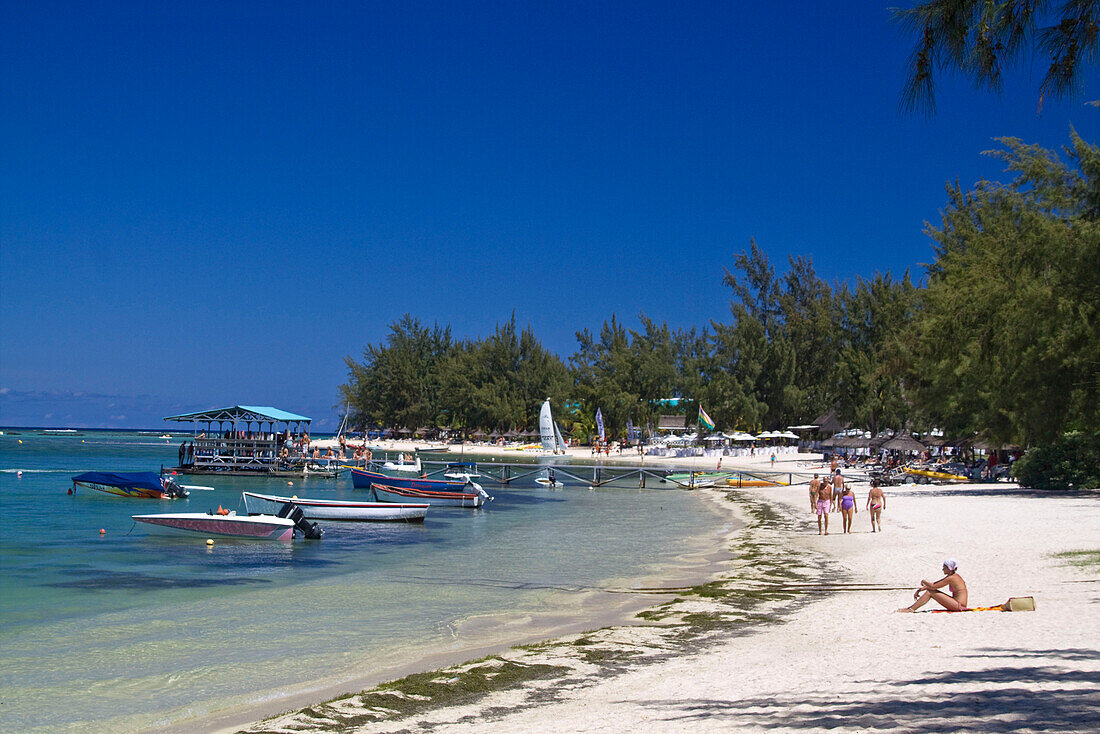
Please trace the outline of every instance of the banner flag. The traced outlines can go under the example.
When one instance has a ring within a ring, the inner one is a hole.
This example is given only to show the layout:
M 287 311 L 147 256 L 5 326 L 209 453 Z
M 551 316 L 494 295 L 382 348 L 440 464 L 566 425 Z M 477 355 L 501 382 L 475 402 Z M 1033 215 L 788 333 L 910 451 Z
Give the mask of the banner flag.
M 635 432 L 636 430 L 631 420 L 629 418 L 627 421 L 627 437 L 629 442 L 633 442 L 635 439 Z
M 603 418 L 601 409 L 599 407 L 595 416 L 596 424 L 601 442 L 605 441 L 605 431 Z
M 713 431 L 715 427 L 715 424 L 708 414 L 703 409 L 701 405 L 699 407 L 699 414 L 698 421 L 709 431 Z

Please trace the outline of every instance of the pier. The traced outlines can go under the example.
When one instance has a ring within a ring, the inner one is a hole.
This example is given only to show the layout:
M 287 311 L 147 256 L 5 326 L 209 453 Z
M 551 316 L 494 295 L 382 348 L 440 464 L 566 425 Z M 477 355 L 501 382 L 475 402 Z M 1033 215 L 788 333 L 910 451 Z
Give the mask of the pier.
M 461 473 L 464 467 L 476 467 L 476 474 L 505 486 L 517 481 L 547 475 L 551 470 L 556 478 L 567 478 L 592 487 L 611 485 L 659 489 L 693 489 L 711 487 L 727 487 L 732 488 L 788 485 L 806 483 L 813 474 L 794 472 L 769 472 L 732 469 L 726 472 L 709 472 L 693 471 L 687 467 L 657 467 L 650 465 L 555 463 L 505 462 L 469 462 L 438 460 L 420 458 L 423 476 L 437 479 L 448 473 Z M 366 463 L 371 470 L 381 471 L 385 459 L 376 459 Z

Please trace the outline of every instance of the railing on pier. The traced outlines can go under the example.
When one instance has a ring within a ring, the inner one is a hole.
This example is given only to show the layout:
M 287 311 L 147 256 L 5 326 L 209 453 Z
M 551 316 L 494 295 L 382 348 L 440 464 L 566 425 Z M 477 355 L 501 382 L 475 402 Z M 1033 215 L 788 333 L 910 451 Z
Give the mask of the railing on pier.
M 808 482 L 809 475 L 802 477 L 798 472 L 748 472 L 737 469 L 722 473 L 679 470 L 675 468 L 597 464 L 550 464 L 479 462 L 476 466 L 476 474 L 505 485 L 534 476 L 545 476 L 551 471 L 555 477 L 564 477 L 592 487 L 601 487 L 612 483 L 634 485 L 640 488 L 654 487 L 659 484 L 672 485 L 676 488 L 692 489 L 710 487 L 727 487 L 731 488 L 764 486 L 768 484 L 779 486 Z M 455 462 L 421 459 L 422 474 L 430 478 L 439 478 L 448 473 L 462 473 L 463 469 Z M 373 470 L 381 469 L 382 460 L 368 462 Z M 687 474 L 674 478 L 670 475 Z
M 238 471 L 269 471 L 277 468 L 278 454 L 277 442 L 273 439 L 247 438 L 201 437 L 193 439 L 193 457 L 190 466 L 196 469 Z

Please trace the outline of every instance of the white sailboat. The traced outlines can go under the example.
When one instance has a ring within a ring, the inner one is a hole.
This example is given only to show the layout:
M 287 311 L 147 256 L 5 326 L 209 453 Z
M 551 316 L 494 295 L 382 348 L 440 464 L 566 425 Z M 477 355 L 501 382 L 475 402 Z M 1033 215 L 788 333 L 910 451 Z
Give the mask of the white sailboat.
M 542 448 L 555 454 L 561 453 L 565 454 L 565 442 L 556 423 L 553 419 L 550 406 L 549 397 L 543 404 L 540 411 L 539 425 Z

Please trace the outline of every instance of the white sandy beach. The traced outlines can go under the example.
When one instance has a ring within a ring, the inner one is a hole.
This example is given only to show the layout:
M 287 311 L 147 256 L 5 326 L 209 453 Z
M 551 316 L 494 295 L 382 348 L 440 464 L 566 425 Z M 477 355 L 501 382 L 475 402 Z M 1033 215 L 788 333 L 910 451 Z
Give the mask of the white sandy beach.
M 475 732 L 771 731 L 866 730 L 925 731 L 1097 731 L 1100 719 L 1100 492 L 1044 495 L 1004 484 L 889 488 L 883 533 L 872 534 L 864 507 L 867 486 L 855 486 L 860 508 L 852 535 L 840 535 L 840 514 L 833 515 L 832 535 L 818 536 L 804 486 L 736 491 L 745 503 L 729 502 L 725 490 L 701 490 L 733 514 L 751 505 L 768 511 L 730 540 L 735 554 L 768 548 L 766 562 L 732 558 L 723 577 L 740 579 L 747 589 L 781 588 L 791 593 L 783 602 L 770 601 L 740 621 L 723 622 L 699 643 L 675 648 L 662 633 L 662 622 L 648 622 L 567 638 L 534 650 L 508 650 L 501 658 L 521 664 L 569 664 L 569 673 L 393 720 L 357 699 L 253 725 L 252 731 Z M 1037 612 L 926 613 L 898 614 L 894 610 L 909 603 L 920 578 L 937 579 L 943 558 L 955 557 L 970 589 L 970 606 L 997 605 L 1012 596 L 1035 596 Z M 614 669 L 577 661 L 578 636 L 617 651 L 648 652 Z M 801 568 L 794 578 L 777 578 L 785 563 Z M 706 600 L 680 603 L 705 616 Z M 1092 556 L 1064 557 L 1055 554 L 1091 550 Z M 459 666 L 439 674 L 443 680 L 464 670 Z

